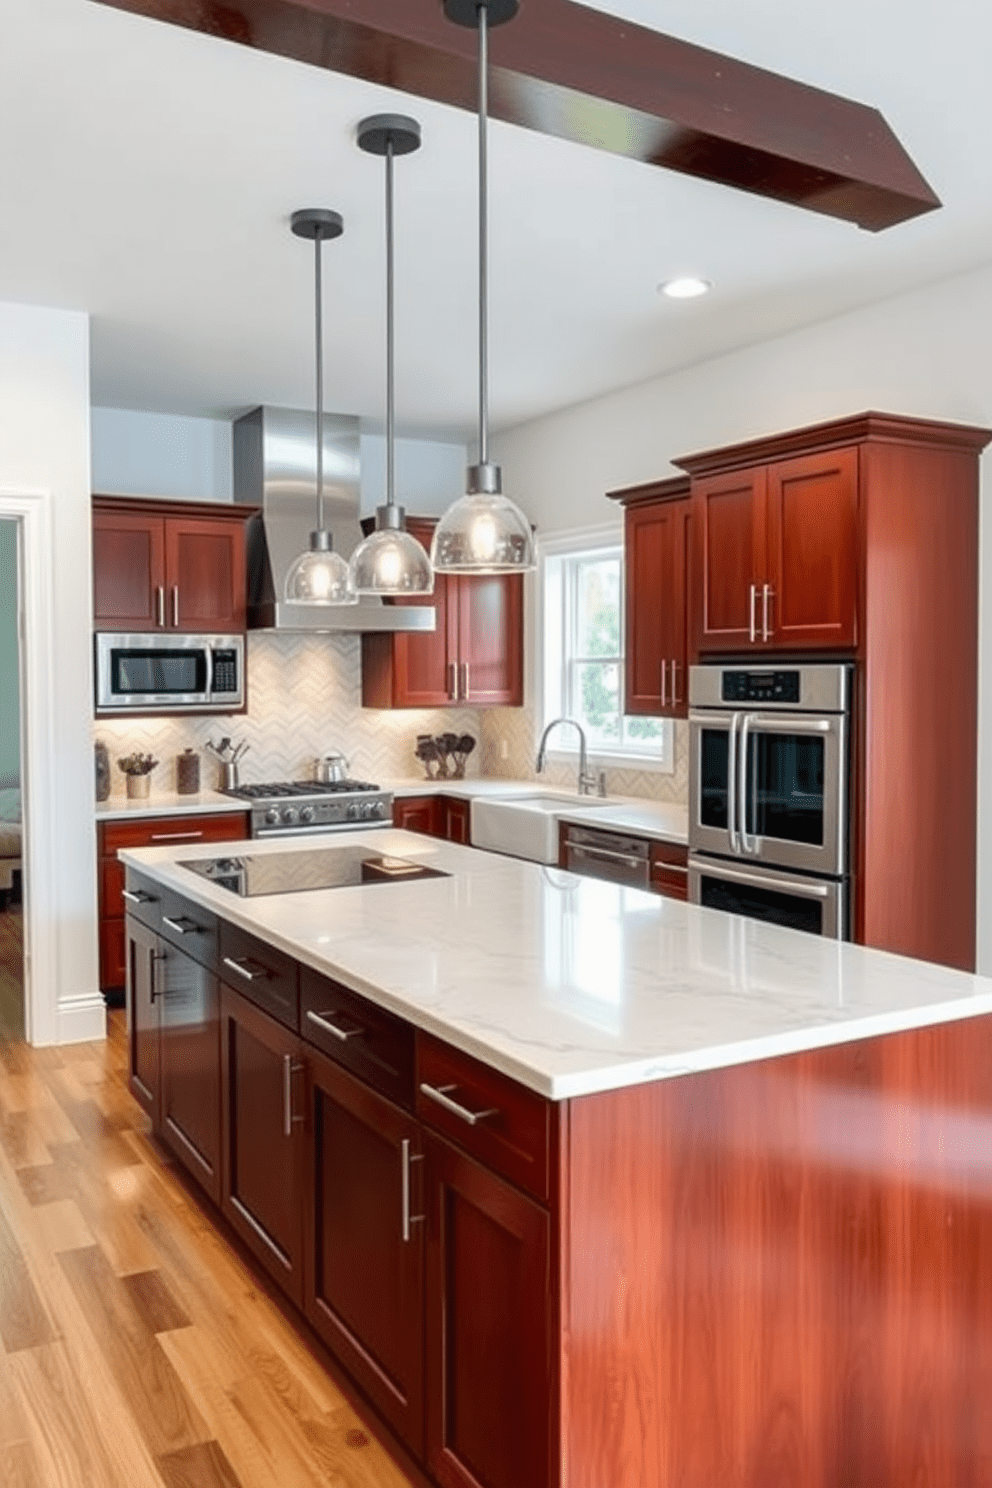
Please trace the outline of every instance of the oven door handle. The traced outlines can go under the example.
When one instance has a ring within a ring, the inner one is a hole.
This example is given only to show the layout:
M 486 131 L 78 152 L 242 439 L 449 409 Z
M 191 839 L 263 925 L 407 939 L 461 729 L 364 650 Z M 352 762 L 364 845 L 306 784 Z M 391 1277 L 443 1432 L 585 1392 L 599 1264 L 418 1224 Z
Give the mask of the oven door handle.
M 741 850 L 744 854 L 755 854 L 759 846 L 757 836 L 750 842 L 747 827 L 747 813 L 748 785 L 747 778 L 748 744 L 750 729 L 756 715 L 747 713 L 742 716 L 738 745 L 738 770 L 737 774 L 738 796 L 737 804 L 739 819 Z
M 728 732 L 727 804 L 727 815 L 730 851 L 737 855 L 741 854 L 741 841 L 738 829 L 737 817 L 738 813 L 737 784 L 737 735 L 742 716 L 735 711 L 730 718 Z
M 748 719 L 750 727 L 765 732 L 788 734 L 793 733 L 815 735 L 826 735 L 834 731 L 839 720 L 824 718 L 804 718 L 793 716 L 778 716 L 758 714 L 749 714 Z
M 765 888 L 776 892 L 819 900 L 826 900 L 833 891 L 833 886 L 809 881 L 798 877 L 774 877 L 755 872 L 747 868 L 720 865 L 697 859 L 690 861 L 689 868 L 710 877 L 750 886 Z

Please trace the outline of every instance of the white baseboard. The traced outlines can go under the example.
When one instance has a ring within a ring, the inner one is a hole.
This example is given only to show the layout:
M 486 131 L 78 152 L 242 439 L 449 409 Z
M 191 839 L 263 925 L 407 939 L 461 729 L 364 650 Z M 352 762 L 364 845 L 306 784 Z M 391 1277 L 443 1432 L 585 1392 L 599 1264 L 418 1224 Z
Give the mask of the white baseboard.
M 57 1044 L 65 1044 L 104 1039 L 106 1035 L 106 1005 L 101 992 L 60 1000 L 57 1010 Z

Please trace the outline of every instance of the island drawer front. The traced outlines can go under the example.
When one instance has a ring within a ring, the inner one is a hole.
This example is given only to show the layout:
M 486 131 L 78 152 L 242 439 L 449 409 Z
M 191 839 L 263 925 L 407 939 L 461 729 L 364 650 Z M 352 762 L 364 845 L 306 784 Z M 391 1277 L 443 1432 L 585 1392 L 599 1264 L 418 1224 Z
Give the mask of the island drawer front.
M 160 885 L 134 869 L 127 868 L 123 902 L 124 912 L 153 930 L 159 929 L 164 891 Z
M 216 914 L 173 890 L 164 887 L 161 891 L 161 917 L 158 928 L 161 936 L 200 964 L 214 972 L 218 970 L 218 919 Z
M 286 1027 L 299 1032 L 299 967 L 292 958 L 223 919 L 220 925 L 220 958 L 219 973 L 223 982 Z
M 425 1124 L 443 1133 L 494 1171 L 545 1203 L 549 1199 L 550 1102 L 486 1065 L 424 1033 L 417 1032 L 416 1113 Z
M 389 1100 L 411 1112 L 414 1107 L 414 1030 L 410 1025 L 336 982 L 307 967 L 301 969 L 301 1030 L 303 1037 L 336 1063 L 344 1067 Z

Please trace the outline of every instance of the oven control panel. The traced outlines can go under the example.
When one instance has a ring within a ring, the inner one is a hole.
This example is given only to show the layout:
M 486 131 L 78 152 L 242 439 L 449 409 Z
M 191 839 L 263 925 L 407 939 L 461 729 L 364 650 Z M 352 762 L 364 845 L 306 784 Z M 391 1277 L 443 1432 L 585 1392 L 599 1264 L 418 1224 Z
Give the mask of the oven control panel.
M 722 672 L 722 701 L 732 703 L 745 702 L 800 703 L 800 673 L 798 669 L 753 671 L 727 669 Z

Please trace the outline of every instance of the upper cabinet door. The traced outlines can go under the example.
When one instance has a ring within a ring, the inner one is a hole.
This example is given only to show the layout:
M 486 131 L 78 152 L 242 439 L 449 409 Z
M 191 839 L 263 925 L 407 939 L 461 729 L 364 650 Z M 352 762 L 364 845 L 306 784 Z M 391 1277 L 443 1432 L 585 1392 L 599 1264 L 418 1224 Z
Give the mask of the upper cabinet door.
M 761 646 L 760 601 L 765 541 L 765 469 L 754 467 L 693 480 L 693 517 L 696 557 L 693 567 L 693 610 L 697 650 L 741 651 Z
M 686 716 L 687 611 L 687 584 L 691 501 L 680 499 L 627 507 L 625 522 L 625 712 L 632 715 Z
M 855 447 L 817 453 L 787 461 L 772 463 L 767 469 L 767 563 L 758 604 L 759 632 L 768 646 L 804 649 L 854 646 L 857 640 L 858 454 Z
M 93 517 L 94 621 L 97 629 L 145 631 L 164 627 L 166 623 L 164 524 L 160 516 L 95 510 Z
M 243 526 L 239 523 L 196 518 L 168 518 L 165 524 L 167 598 L 167 623 L 170 628 L 189 631 L 241 632 L 245 627 L 245 555 Z
M 458 601 L 458 637 L 459 699 L 473 706 L 520 706 L 523 701 L 523 577 L 513 574 L 474 577 L 460 576 L 457 581 Z

